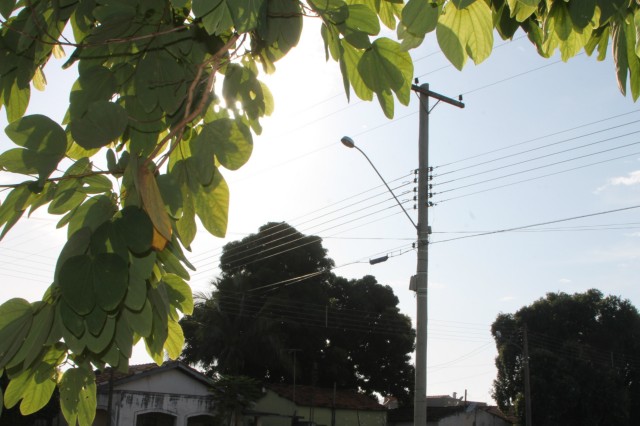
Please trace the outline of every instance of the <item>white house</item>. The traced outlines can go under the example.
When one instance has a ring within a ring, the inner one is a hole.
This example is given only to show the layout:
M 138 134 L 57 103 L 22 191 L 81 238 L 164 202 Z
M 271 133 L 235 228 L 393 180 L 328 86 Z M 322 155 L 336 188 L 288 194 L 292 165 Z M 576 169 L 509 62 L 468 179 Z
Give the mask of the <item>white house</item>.
M 127 374 L 108 369 L 96 377 L 98 389 L 98 408 L 94 426 L 106 426 L 108 415 L 112 416 L 110 426 L 202 426 L 214 424 L 214 402 L 210 392 L 213 382 L 201 373 L 179 362 L 168 362 L 159 367 L 155 364 L 131 365 Z

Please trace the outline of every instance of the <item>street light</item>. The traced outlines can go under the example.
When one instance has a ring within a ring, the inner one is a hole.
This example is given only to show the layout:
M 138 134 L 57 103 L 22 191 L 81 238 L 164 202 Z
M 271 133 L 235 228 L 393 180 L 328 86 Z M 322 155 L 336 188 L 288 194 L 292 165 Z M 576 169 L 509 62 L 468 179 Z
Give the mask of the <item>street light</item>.
M 341 139 L 342 144 L 349 148 L 354 148 L 360 152 L 367 160 L 377 174 L 380 178 L 397 203 L 401 208 L 414 227 L 417 228 L 417 226 L 404 207 L 398 199 L 378 170 L 366 154 L 366 153 L 356 146 L 352 138 L 344 135 Z
M 429 229 L 426 214 L 426 184 L 419 188 L 418 196 L 418 225 L 414 222 L 370 159 L 354 142 L 349 136 L 343 136 L 341 142 L 349 148 L 356 148 L 367 160 L 376 172 L 414 227 L 417 232 L 417 274 L 411 281 L 416 284 L 410 288 L 416 292 L 416 344 L 415 367 L 414 412 L 414 426 L 426 426 L 426 415 L 427 343 L 427 285 L 428 239 Z M 419 183 L 426 183 L 426 158 L 421 160 L 421 166 L 419 172 Z

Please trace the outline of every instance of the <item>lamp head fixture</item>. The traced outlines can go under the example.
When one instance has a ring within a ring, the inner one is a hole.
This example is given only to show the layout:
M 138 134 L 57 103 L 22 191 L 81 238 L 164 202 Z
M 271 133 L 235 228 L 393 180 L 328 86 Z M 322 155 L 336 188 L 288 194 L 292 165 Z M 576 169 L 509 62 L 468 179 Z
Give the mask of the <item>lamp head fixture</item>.
M 343 136 L 341 139 L 342 144 L 349 148 L 353 148 L 355 147 L 355 143 L 352 138 L 351 138 L 347 136 Z

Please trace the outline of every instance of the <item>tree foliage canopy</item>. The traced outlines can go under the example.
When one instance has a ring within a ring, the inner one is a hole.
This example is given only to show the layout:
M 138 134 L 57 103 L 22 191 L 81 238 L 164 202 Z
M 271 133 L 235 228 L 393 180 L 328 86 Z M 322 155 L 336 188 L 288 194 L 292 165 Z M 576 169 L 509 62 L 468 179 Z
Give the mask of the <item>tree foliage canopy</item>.
M 500 314 L 492 325 L 492 331 L 498 351 L 496 362 L 498 375 L 494 383 L 493 395 L 502 410 L 514 407 L 523 419 L 525 406 L 523 381 L 524 353 L 522 331 L 525 326 L 528 332 L 532 414 L 533 424 L 594 425 L 634 425 L 640 423 L 640 411 L 637 402 L 640 397 L 640 313 L 627 301 L 614 296 L 604 297 L 598 290 L 591 290 L 571 295 L 563 293 L 552 293 L 513 314 Z
M 56 386 L 60 387 L 63 412 L 70 423 L 90 424 L 95 410 L 95 385 L 92 369 L 108 364 L 126 370 L 133 343 L 143 338 L 152 357 L 160 363 L 165 352 L 174 357 L 179 354 L 184 337 L 178 323 L 179 313 L 191 313 L 192 299 L 188 285 L 190 264 L 182 250 L 190 247 L 197 233 L 196 218 L 209 233 L 220 237 L 226 233 L 229 191 L 221 170 L 238 170 L 251 156 L 254 135 L 261 134 L 261 119 L 274 110 L 273 96 L 258 76 L 275 71 L 275 63 L 297 45 L 305 20 L 319 20 L 327 58 L 339 63 L 347 98 L 352 93 L 365 101 L 376 97 L 384 113 L 392 118 L 395 101 L 408 105 L 414 69 L 408 52 L 433 31 L 441 48 L 452 64 L 461 69 L 469 58 L 478 64 L 492 52 L 494 30 L 506 40 L 522 29 L 543 57 L 559 52 L 565 61 L 583 49 L 603 60 L 610 43 L 621 92 L 630 88 L 634 100 L 640 95 L 639 8 L 634 0 L 408 0 L 234 0 L 0 0 L 0 103 L 10 123 L 4 131 L 15 146 L 0 154 L 0 169 L 16 177 L 0 206 L 0 239 L 24 216 L 46 206 L 48 214 L 60 216 L 58 227 L 67 229 L 68 240 L 60 254 L 51 284 L 42 301 L 9 300 L 0 307 L 0 367 L 12 380 L 3 398 L 6 406 L 18 404 L 25 415 L 45 405 Z M 61 124 L 43 115 L 26 115 L 32 90 L 45 90 L 49 58 L 62 56 L 69 54 L 64 66 L 75 80 L 67 100 L 58 102 L 67 112 Z M 379 36 L 382 25 L 396 32 L 397 40 Z M 60 364 L 69 363 L 73 368 L 60 371 Z
M 413 371 L 410 361 L 415 335 L 409 318 L 399 312 L 397 298 L 390 287 L 378 284 L 374 277 L 367 276 L 355 281 L 337 277 L 330 272 L 333 263 L 327 256 L 319 237 L 305 236 L 286 224 L 269 223 L 261 227 L 258 233 L 225 245 L 221 260 L 222 276 L 213 282 L 214 290 L 196 304 L 193 314 L 181 320 L 187 342 L 183 356 L 189 363 L 197 363 L 218 374 L 240 374 L 271 382 L 293 382 L 294 372 L 298 383 L 331 387 L 335 384 L 344 388 L 359 388 L 369 393 L 377 392 L 407 400 L 412 389 Z

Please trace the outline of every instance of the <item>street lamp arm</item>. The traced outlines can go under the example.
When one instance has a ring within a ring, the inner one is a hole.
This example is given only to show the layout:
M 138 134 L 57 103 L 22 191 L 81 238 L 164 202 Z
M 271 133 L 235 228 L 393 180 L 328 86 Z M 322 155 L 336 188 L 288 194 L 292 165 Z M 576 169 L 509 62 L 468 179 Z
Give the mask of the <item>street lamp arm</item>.
M 395 194 L 389 186 L 385 180 L 376 167 L 364 151 L 357 147 L 351 138 L 345 135 L 341 140 L 344 145 L 350 148 L 354 148 L 358 150 L 362 154 L 372 167 L 384 184 L 406 216 L 415 228 L 417 229 L 417 226 Z

